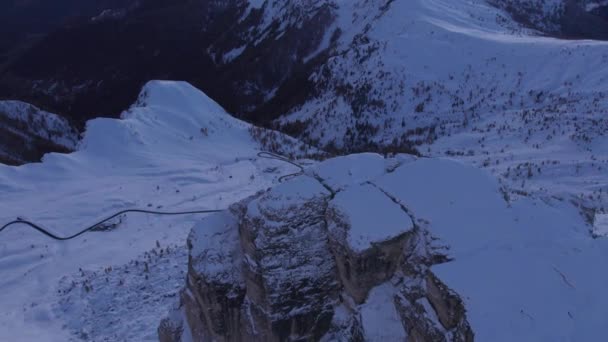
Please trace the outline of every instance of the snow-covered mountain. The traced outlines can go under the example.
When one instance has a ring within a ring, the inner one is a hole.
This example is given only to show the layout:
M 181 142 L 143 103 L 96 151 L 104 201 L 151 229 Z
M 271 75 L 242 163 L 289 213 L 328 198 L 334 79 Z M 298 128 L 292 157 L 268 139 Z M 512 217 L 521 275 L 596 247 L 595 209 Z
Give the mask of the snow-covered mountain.
M 0 233 L 0 304 L 0 340 L 151 340 L 184 341 L 214 338 L 221 340 L 404 340 L 445 340 L 602 341 L 608 302 L 603 290 L 608 284 L 600 266 L 608 254 L 608 151 L 607 42 L 579 38 L 604 38 L 606 5 L 603 1 L 529 0 L 262 0 L 178 0 L 171 2 L 140 0 L 130 11 L 104 10 L 42 38 L 0 70 L 0 96 L 28 100 L 56 111 L 85 128 L 79 144 L 66 121 L 22 102 L 4 102 L 0 122 L 0 153 L 16 158 L 13 135 L 44 138 L 77 151 L 69 154 L 50 153 L 39 163 L 16 167 L 0 165 L 0 223 L 24 216 L 68 235 L 105 213 L 135 207 L 163 210 L 230 209 L 201 221 L 198 216 L 123 216 L 109 229 L 63 243 L 50 242 L 35 232 L 14 227 Z M 265 149 L 294 158 L 328 157 L 322 150 L 347 156 L 322 161 L 300 160 L 306 174 L 281 184 L 282 176 L 299 170 L 292 164 L 261 158 L 257 153 Z M 175 78 L 192 82 L 153 81 L 141 87 L 150 78 Z M 241 117 L 277 130 L 257 127 L 234 117 Z M 423 156 L 402 155 L 415 149 Z
M 387 159 L 377 154 L 358 154 L 321 161 L 301 161 L 306 174 L 279 184 L 279 176 L 298 171 L 289 163 L 259 158 L 260 144 L 254 137 L 274 134 L 233 118 L 207 96 L 186 83 L 161 81 L 147 84 L 136 103 L 118 119 L 97 119 L 90 122 L 76 153 L 47 155 L 42 163 L 0 168 L 0 222 L 19 216 L 39 222 L 61 235 L 72 233 L 106 213 L 132 207 L 162 210 L 231 209 L 202 220 L 199 216 L 122 216 L 108 230 L 93 232 L 72 241 L 55 242 L 34 231 L 12 227 L 2 233 L 0 241 L 0 301 L 4 306 L 0 321 L 0 339 L 25 341 L 106 340 L 200 340 L 206 336 L 262 340 L 312 336 L 326 340 L 402 340 L 407 336 L 440 341 L 569 339 L 601 342 L 608 298 L 602 290 L 608 283 L 599 263 L 608 253 L 605 238 L 593 239 L 590 225 L 570 200 L 535 194 L 512 197 L 491 173 L 456 161 L 400 155 Z M 293 153 L 306 152 L 306 145 L 282 136 L 293 143 Z
M 17 101 L 0 101 L 0 162 L 6 164 L 18 164 L 39 161 L 46 152 L 68 152 L 75 150 L 78 140 L 78 134 L 75 128 L 65 119 L 57 115 L 43 111 L 31 105 Z
M 28 164 L 17 167 L 0 165 L 0 224 L 19 217 L 36 221 L 59 235 L 69 235 L 115 211 L 132 208 L 172 211 L 203 209 L 220 209 L 270 186 L 279 176 L 299 171 L 293 165 L 257 157 L 259 151 L 274 146 L 290 149 L 297 155 L 306 152 L 306 146 L 278 133 L 254 128 L 249 124 L 229 116 L 220 106 L 189 84 L 178 82 L 151 82 L 143 88 L 138 102 L 122 115 L 122 119 L 97 119 L 89 122 L 82 141 L 75 152 L 69 154 L 47 153 L 42 163 Z M 156 327 L 169 308 L 183 280 L 187 259 L 184 241 L 193 224 L 199 220 L 200 216 L 151 216 L 134 214 L 112 221 L 116 226 L 112 231 L 94 232 L 75 240 L 63 242 L 52 241 L 38 232 L 15 225 L 0 233 L 0 304 L 0 341 L 64 341 L 80 338 L 87 340 L 148 340 L 156 338 Z M 144 274 L 137 269 L 148 263 L 152 274 Z M 82 283 L 85 277 L 102 276 L 89 284 Z M 87 297 L 83 284 L 94 289 Z M 117 270 L 109 273 L 108 268 Z
M 402 13 L 405 1 L 374 0 L 361 1 L 316 0 L 260 1 L 238 0 L 223 1 L 201 0 L 177 0 L 170 2 L 151 0 L 110 0 L 93 8 L 106 9 L 41 36 L 14 54 L 0 71 L 0 98 L 16 98 L 66 116 L 79 123 L 98 116 L 116 116 L 135 99 L 142 85 L 149 79 L 177 79 L 186 80 L 204 91 L 232 113 L 252 121 L 265 123 L 292 110 L 314 95 L 319 86 L 310 79 L 329 59 L 342 54 L 354 36 L 369 38 L 366 32 L 376 26 L 376 21 L 393 25 L 382 13 L 392 13 L 396 17 L 406 16 L 414 20 L 425 14 L 413 8 L 411 13 Z M 601 1 L 530 0 L 480 1 L 469 2 L 454 1 L 461 18 L 476 14 L 457 4 L 462 3 L 469 7 L 496 6 L 501 9 L 483 18 L 489 23 L 498 20 L 509 29 L 519 31 L 524 24 L 537 34 L 575 38 L 608 38 L 601 33 L 608 29 Z M 585 23 L 587 31 L 561 27 L 566 19 L 573 23 Z M 553 22 L 550 12 L 559 12 L 566 4 L 578 11 L 566 12 Z M 517 14 L 524 12 L 531 16 L 538 12 L 535 26 Z M 332 49 L 342 35 L 341 48 Z M 394 22 L 402 28 L 404 22 Z M 554 26 L 553 30 L 542 28 Z
M 297 137 L 331 149 L 351 151 L 372 150 L 380 146 L 405 147 L 417 145 L 422 154 L 463 159 L 490 170 L 517 191 L 549 191 L 553 194 L 575 195 L 588 207 L 605 210 L 607 206 L 605 169 L 608 159 L 606 131 L 608 127 L 605 109 L 608 105 L 605 87 L 608 74 L 604 66 L 608 53 L 608 43 L 587 40 L 564 40 L 542 36 L 512 20 L 508 13 L 482 0 L 415 0 L 411 1 L 367 1 L 343 2 L 335 11 L 341 33 L 330 53 L 331 57 L 311 76 L 317 94 L 276 121 L 283 130 L 296 133 Z
M 537 21 L 548 27 L 556 9 L 574 6 L 601 20 L 603 1 L 496 1 L 474 0 L 350 1 L 318 0 L 314 1 L 235 1 L 218 3 L 210 1 L 176 2 L 170 7 L 149 2 L 112 24 L 92 23 L 52 35 L 5 73 L 9 80 L 24 79 L 31 87 L 10 87 L 11 90 L 30 89 L 37 99 L 49 99 L 48 105 L 66 109 L 77 122 L 100 113 L 109 114 L 133 101 L 143 79 L 157 75 L 189 80 L 238 116 L 270 125 L 301 140 L 335 153 L 366 151 L 418 151 L 424 155 L 459 158 L 489 169 L 517 192 L 542 191 L 561 196 L 575 196 L 583 209 L 606 211 L 607 205 L 605 170 L 608 162 L 605 133 L 608 126 L 604 112 L 607 105 L 605 88 L 608 44 L 598 41 L 550 38 L 564 35 L 522 20 L 513 9 L 539 14 Z M 57 55 L 56 46 L 81 46 L 103 42 L 99 53 L 112 55 L 92 58 L 85 48 L 67 56 Z M 184 51 L 165 45 L 176 33 L 198 31 L 187 37 L 200 40 L 183 48 L 200 47 L 193 51 Z M 151 42 L 133 23 L 139 22 L 152 32 L 166 32 Z M 120 26 L 125 40 L 103 39 Z M 174 17 L 185 11 L 193 14 L 172 26 Z M 560 17 L 577 18 L 572 12 L 558 10 Z M 164 20 L 151 20 L 169 12 Z M 140 55 L 146 60 L 132 60 Z

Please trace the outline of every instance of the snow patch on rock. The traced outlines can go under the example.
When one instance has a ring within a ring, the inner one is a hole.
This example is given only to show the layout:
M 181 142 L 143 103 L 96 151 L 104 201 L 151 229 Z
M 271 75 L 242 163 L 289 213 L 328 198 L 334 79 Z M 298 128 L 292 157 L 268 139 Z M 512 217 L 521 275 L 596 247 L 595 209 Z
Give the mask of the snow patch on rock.
M 348 244 L 356 252 L 360 252 L 370 248 L 376 244 L 388 241 L 412 230 L 414 225 L 411 219 L 403 209 L 375 187 L 369 184 L 353 186 L 337 194 L 330 204 L 347 222 L 349 228 L 346 232 Z

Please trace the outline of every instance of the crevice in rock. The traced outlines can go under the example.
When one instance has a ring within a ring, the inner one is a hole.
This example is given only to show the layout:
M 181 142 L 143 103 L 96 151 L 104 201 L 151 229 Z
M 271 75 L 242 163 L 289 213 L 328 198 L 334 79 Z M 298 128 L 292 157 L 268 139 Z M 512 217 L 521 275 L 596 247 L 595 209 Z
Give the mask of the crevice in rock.
M 390 194 L 385 190 L 371 181 L 367 181 L 366 184 L 372 185 L 385 195 L 388 198 L 396 204 L 411 218 L 415 225 L 419 222 L 427 222 L 425 221 L 419 221 L 416 217 L 411 210 L 410 210 L 398 199 Z
M 313 178 L 319 182 L 326 190 L 330 192 L 331 196 L 330 194 L 329 200 L 330 200 L 334 199 L 336 195 L 340 190 L 336 190 L 334 189 L 319 175 L 316 172 L 312 171 L 311 174 L 312 178 Z
M 411 218 L 414 223 L 415 229 L 420 231 L 424 236 L 425 246 L 433 252 L 427 254 L 432 257 L 431 264 L 438 264 L 448 262 L 452 260 L 446 253 L 440 252 L 449 250 L 449 246 L 435 244 L 439 239 L 433 236 L 427 228 L 431 223 L 424 219 L 418 219 L 414 213 L 408 208 L 397 198 L 392 195 L 381 187 L 370 181 L 366 183 L 375 187 L 403 210 Z

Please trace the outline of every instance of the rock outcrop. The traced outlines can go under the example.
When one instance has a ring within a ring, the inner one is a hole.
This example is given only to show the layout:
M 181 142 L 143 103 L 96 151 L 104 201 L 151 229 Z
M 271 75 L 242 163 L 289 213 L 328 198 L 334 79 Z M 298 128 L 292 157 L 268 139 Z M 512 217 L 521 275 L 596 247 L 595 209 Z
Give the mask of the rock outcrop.
M 54 152 L 64 153 L 73 151 L 76 147 L 79 140 L 78 133 L 66 119 L 56 115 L 39 109 L 29 104 L 17 101 L 0 101 L 0 164 L 19 165 L 29 162 L 39 162 L 45 153 Z
M 375 155 L 361 155 L 337 159 L 310 172 L 234 205 L 226 212 L 207 218 L 193 229 L 188 241 L 190 253 L 187 281 L 178 306 L 159 326 L 159 335 L 162 342 L 187 340 L 202 341 L 295 341 L 342 340 L 473 341 L 473 336 L 462 301 L 429 268 L 433 263 L 445 259 L 436 247 L 422 220 L 415 220 L 407 209 L 392 199 L 372 182 L 374 178 L 395 168 L 395 161 L 387 162 Z M 370 170 L 354 176 L 348 166 L 354 158 L 366 160 Z M 324 177 L 328 164 L 331 170 L 342 169 L 348 176 L 341 178 L 340 187 L 331 187 L 338 182 Z
M 503 9 L 507 12 L 518 22 L 528 27 L 548 35 L 564 38 L 575 39 L 591 39 L 606 40 L 608 36 L 608 24 L 606 12 L 607 4 L 601 0 L 559 0 L 555 1 L 535 0 L 491 0 L 490 4 Z

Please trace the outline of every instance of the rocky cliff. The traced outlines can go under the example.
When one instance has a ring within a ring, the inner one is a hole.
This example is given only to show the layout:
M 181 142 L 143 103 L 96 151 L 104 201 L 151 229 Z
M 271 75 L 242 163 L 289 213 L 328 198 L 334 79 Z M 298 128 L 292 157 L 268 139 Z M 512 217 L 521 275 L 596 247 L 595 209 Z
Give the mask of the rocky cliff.
M 426 221 L 417 219 L 371 180 L 391 170 L 398 161 L 384 161 L 379 155 L 358 155 L 359 162 L 369 162 L 369 169 L 356 174 L 344 167 L 344 175 L 336 174 L 331 164 L 234 205 L 228 211 L 206 219 L 193 230 L 188 241 L 190 255 L 186 287 L 182 292 L 179 308 L 159 326 L 160 341 L 180 341 L 185 334 L 197 341 L 288 341 L 377 340 L 382 338 L 413 341 L 473 341 L 473 336 L 462 300 L 430 270 L 429 266 L 448 260 L 425 229 Z M 341 160 L 339 164 L 352 163 L 352 159 Z
M 79 135 L 72 125 L 65 119 L 54 114 L 43 111 L 34 106 L 18 101 L 0 101 L 0 163 L 9 164 L 21 164 L 27 162 L 39 162 L 44 154 L 50 152 L 59 152 L 66 153 L 74 150 L 79 139 Z

